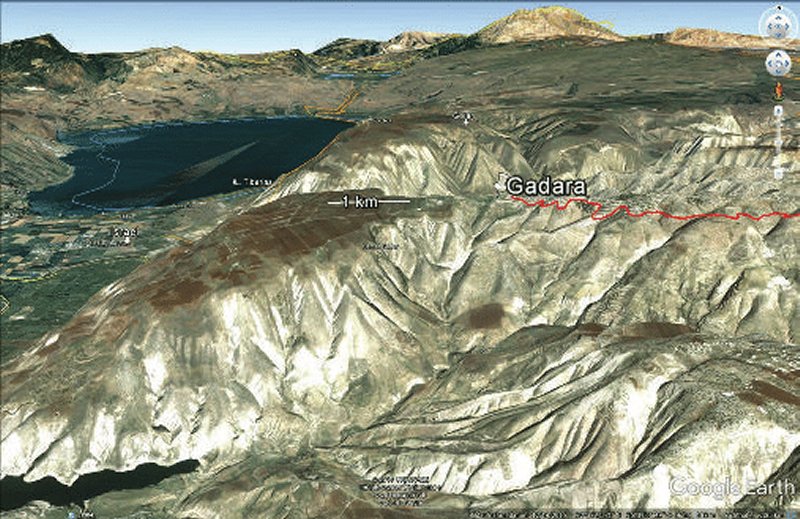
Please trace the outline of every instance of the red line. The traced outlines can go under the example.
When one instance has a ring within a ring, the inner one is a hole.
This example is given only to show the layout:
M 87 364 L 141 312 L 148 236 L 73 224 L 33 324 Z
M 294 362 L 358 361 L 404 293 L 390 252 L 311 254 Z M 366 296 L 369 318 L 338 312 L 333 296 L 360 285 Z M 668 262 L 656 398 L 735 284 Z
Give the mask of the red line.
M 675 215 L 658 210 L 649 210 L 634 214 L 627 205 L 619 205 L 612 212 L 597 216 L 603 208 L 603 204 L 582 198 L 571 198 L 563 205 L 556 201 L 549 201 L 541 200 L 534 202 L 530 202 L 523 198 L 511 195 L 511 199 L 523 203 L 527 206 L 543 208 L 554 207 L 560 211 L 564 211 L 574 202 L 592 206 L 594 210 L 591 215 L 591 220 L 600 221 L 610 218 L 622 210 L 628 217 L 639 218 L 646 216 L 660 216 L 666 218 L 684 221 L 703 218 L 723 218 L 736 221 L 743 217 L 755 221 L 759 221 L 765 218 L 777 216 L 788 219 L 800 217 L 800 213 L 786 213 L 777 211 L 755 216 L 748 213 L 739 212 L 733 215 L 718 213 L 702 213 L 687 215 Z

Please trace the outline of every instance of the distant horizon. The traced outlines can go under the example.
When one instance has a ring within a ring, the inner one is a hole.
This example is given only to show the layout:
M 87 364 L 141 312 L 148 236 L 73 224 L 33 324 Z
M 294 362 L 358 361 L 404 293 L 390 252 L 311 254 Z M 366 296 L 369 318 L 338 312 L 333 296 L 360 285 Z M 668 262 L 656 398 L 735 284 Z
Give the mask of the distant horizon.
M 384 41 L 406 31 L 470 34 L 517 10 L 559 5 L 576 10 L 593 21 L 610 23 L 609 28 L 624 37 L 669 32 L 681 27 L 710 29 L 741 34 L 756 34 L 758 21 L 763 11 L 775 4 L 767 2 L 686 2 L 567 2 L 559 3 L 525 2 L 252 2 L 242 3 L 192 2 L 144 2 L 96 3 L 74 2 L 3 2 L 0 6 L 0 31 L 3 43 L 49 33 L 71 51 L 85 53 L 128 52 L 157 47 L 180 47 L 193 52 L 256 53 L 295 49 L 310 53 L 340 38 L 367 39 Z

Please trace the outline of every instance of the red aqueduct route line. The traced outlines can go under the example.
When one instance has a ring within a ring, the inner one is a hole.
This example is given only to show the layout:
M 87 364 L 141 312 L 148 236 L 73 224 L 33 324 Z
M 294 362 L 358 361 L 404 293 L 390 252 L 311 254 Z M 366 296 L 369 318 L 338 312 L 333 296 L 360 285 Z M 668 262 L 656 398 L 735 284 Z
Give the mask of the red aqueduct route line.
M 756 216 L 747 213 L 739 212 L 734 215 L 719 213 L 703 213 L 688 215 L 675 215 L 659 210 L 649 210 L 638 213 L 631 212 L 629 206 L 623 204 L 618 206 L 610 213 L 598 215 L 603 208 L 603 204 L 582 198 L 571 198 L 565 203 L 560 205 L 558 201 L 549 201 L 541 200 L 532 202 L 517 196 L 511 196 L 511 199 L 522 203 L 529 207 L 549 208 L 554 207 L 560 211 L 564 211 L 573 203 L 579 203 L 591 206 L 594 210 L 591 215 L 591 220 L 600 221 L 610 218 L 622 210 L 628 217 L 639 218 L 646 216 L 660 216 L 666 218 L 684 221 L 703 218 L 723 218 L 734 221 L 745 218 L 755 221 L 759 221 L 765 218 L 777 216 L 786 219 L 796 218 L 800 217 L 800 213 L 771 212 Z

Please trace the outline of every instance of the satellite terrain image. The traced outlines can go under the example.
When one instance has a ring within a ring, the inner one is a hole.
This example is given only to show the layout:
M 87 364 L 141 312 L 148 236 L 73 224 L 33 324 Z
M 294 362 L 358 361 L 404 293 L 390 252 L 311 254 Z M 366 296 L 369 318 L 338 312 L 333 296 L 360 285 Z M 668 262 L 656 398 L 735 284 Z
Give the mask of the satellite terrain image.
M 0 517 L 17 518 L 796 519 L 800 513 L 800 243 L 800 5 L 753 2 L 568 2 L 562 5 L 518 2 L 167 2 L 92 3 L 3 1 L 0 72 Z

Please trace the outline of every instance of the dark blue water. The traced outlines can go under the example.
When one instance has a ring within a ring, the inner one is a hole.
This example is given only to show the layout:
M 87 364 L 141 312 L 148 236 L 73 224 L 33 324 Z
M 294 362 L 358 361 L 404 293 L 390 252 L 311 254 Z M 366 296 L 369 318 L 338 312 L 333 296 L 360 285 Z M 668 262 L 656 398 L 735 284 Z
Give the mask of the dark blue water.
M 30 194 L 31 210 L 41 214 L 78 213 L 124 210 L 172 204 L 216 194 L 231 192 L 243 188 L 242 179 L 272 180 L 296 167 L 315 155 L 339 133 L 352 125 L 348 122 L 297 117 L 143 126 L 91 133 L 79 133 L 61 136 L 62 141 L 78 148 L 63 159 L 75 168 L 75 174 L 67 182 Z
M 145 488 L 156 484 L 165 479 L 178 475 L 193 472 L 201 465 L 195 460 L 185 460 L 171 466 L 162 466 L 152 463 L 143 464 L 130 471 L 120 472 L 108 470 L 82 475 L 70 486 L 64 485 L 51 476 L 32 482 L 25 482 L 22 477 L 7 476 L 0 481 L 0 510 L 5 511 L 14 510 L 34 501 L 46 501 L 55 506 L 64 506 L 72 504 L 80 505 L 90 499 L 108 492 Z

